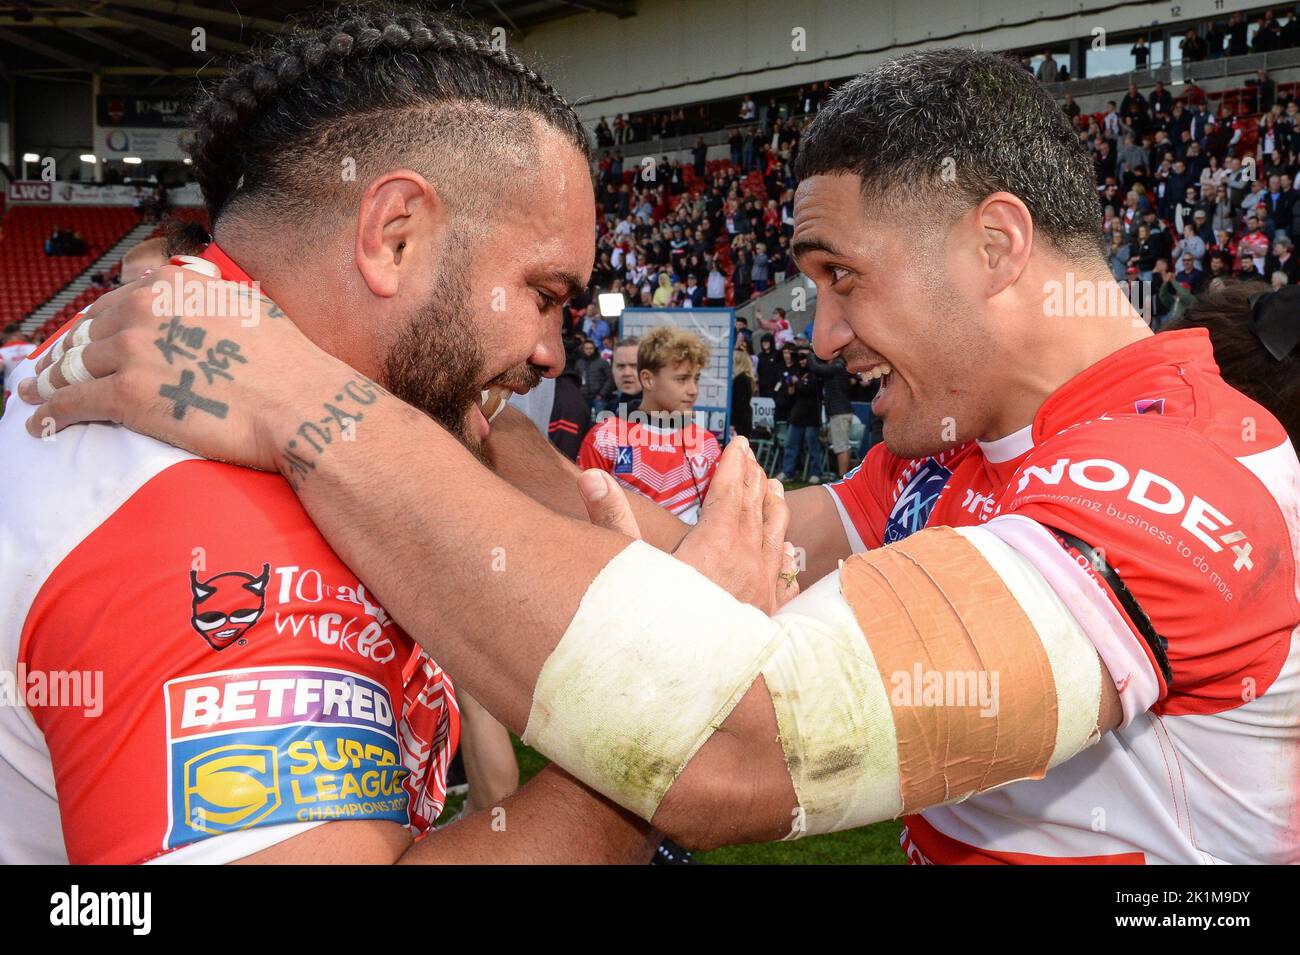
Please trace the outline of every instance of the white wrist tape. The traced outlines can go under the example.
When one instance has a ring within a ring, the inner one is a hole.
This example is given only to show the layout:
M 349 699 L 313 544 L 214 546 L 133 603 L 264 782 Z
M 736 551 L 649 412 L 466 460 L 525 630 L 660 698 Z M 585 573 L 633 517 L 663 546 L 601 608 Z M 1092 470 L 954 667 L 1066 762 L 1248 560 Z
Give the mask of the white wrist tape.
M 49 401 L 53 396 L 56 390 L 51 380 L 51 375 L 54 368 L 57 367 L 57 361 L 47 366 L 37 377 L 37 387 L 40 398 L 44 401 Z
M 781 637 L 780 627 L 762 612 L 740 602 L 687 565 L 641 541 L 634 541 L 603 568 L 589 587 L 570 626 L 540 672 L 523 741 L 542 752 L 596 790 L 648 820 L 670 786 L 714 729 L 720 725 L 750 686 Z
M 735 599 L 687 566 L 639 541 L 630 545 L 604 568 L 588 590 L 569 628 L 540 673 L 524 739 L 604 795 L 650 820 L 669 787 L 761 673 L 771 696 L 786 762 L 800 808 L 791 837 L 850 828 L 973 795 L 1021 779 L 1039 777 L 1095 740 L 1102 666 L 1087 635 L 1029 560 L 987 530 L 936 528 L 894 545 L 855 556 L 771 618 Z

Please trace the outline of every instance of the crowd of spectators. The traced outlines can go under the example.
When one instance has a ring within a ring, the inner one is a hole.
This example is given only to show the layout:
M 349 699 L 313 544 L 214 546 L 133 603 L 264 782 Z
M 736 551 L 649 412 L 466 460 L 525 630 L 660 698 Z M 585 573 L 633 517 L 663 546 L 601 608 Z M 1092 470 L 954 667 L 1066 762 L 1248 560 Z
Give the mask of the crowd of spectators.
M 1287 18 L 1285 23 L 1280 21 L 1275 11 L 1269 10 L 1252 18 L 1243 12 L 1235 12 L 1226 22 L 1219 20 L 1206 21 L 1203 30 L 1189 28 L 1180 43 L 1180 51 L 1184 62 L 1194 62 L 1226 56 L 1238 56 L 1300 46 L 1300 18 L 1295 10 L 1282 14 Z
M 598 292 L 621 292 L 628 305 L 647 307 L 704 307 L 739 306 L 795 272 L 789 246 L 793 228 L 794 163 L 803 121 L 784 121 L 774 115 L 772 123 L 734 132 L 731 160 L 708 162 L 703 145 L 699 143 L 689 164 L 666 157 L 625 170 L 621 152 L 607 152 L 600 157 L 597 174 L 598 232 L 591 294 L 575 304 L 584 310 Z
M 595 128 L 596 145 L 599 149 L 710 132 L 731 124 L 757 123 L 767 127 L 770 117 L 788 121 L 794 117 L 816 113 L 825 102 L 830 86 L 827 81 L 762 95 L 763 104 L 758 106 L 753 96 L 745 95 L 736 109 L 733 103 L 711 103 L 631 114 L 615 115 L 612 120 L 602 115 Z
M 1300 273 L 1290 236 L 1298 197 L 1295 177 L 1300 168 L 1300 107 L 1293 97 L 1278 98 L 1276 84 L 1261 69 L 1249 100 L 1235 113 L 1223 104 L 1215 115 L 1195 84 L 1176 100 L 1160 81 L 1145 93 L 1132 84 L 1118 105 L 1111 101 L 1101 116 L 1084 115 L 1068 95 L 1063 107 L 1077 128 L 1080 140 L 1093 159 L 1102 220 L 1103 239 L 1114 279 L 1143 284 L 1148 290 L 1156 327 L 1184 312 L 1207 286 L 1228 278 L 1268 281 L 1276 285 L 1296 280 Z
M 624 144 L 699 132 L 705 113 L 681 108 L 647 116 L 617 117 L 612 125 L 603 118 L 596 128 L 598 232 L 595 263 L 590 287 L 568 303 L 567 342 L 575 350 L 571 371 L 593 420 L 604 411 L 630 408 L 636 379 L 618 369 L 629 365 L 632 347 L 615 341 L 616 328 L 600 314 L 596 298 L 603 293 L 621 293 L 627 306 L 680 308 L 741 306 L 797 272 L 789 249 L 793 228 L 794 164 L 803 127 L 824 105 L 830 89 L 823 83 L 768 97 L 743 96 L 731 117 L 726 159 L 710 161 L 703 136 L 698 136 L 687 160 L 649 158 L 625 168 Z M 787 432 L 788 471 L 793 473 L 806 451 L 813 480 L 819 478 L 823 453 L 819 435 L 826 401 L 835 405 L 832 444 L 840 474 L 849 467 L 848 409 L 840 407 L 852 387 L 854 400 L 869 400 L 869 391 L 845 370 L 815 362 L 807 337 L 795 335 L 783 309 L 777 309 L 770 320 L 757 311 L 755 330 L 743 318 L 737 319 L 737 347 L 733 359 L 732 427 L 737 434 L 753 434 L 751 397 L 773 398 L 777 421 Z M 778 380 L 772 374 L 779 360 L 784 370 Z
M 1269 10 L 1258 13 L 1235 12 L 1226 19 L 1210 19 L 1188 25 L 1180 37 L 1170 36 L 1169 57 L 1186 65 L 1231 56 L 1240 56 L 1300 47 L 1300 5 L 1293 9 L 1280 12 Z M 1067 64 L 1059 61 L 1051 50 L 1044 50 L 1033 57 L 1026 51 L 1010 54 L 1043 83 L 1065 82 L 1080 77 L 1071 75 Z M 1161 39 L 1138 35 L 1128 50 L 1132 71 L 1143 72 L 1159 64 L 1161 50 L 1153 49 L 1152 41 L 1159 43 Z

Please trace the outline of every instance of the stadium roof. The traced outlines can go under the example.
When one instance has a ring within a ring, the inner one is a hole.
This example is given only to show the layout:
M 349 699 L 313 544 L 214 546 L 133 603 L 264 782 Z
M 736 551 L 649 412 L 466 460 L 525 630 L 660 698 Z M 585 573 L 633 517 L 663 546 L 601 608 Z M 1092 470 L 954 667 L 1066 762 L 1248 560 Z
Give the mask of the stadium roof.
M 94 72 L 106 75 L 190 75 L 215 56 L 243 51 L 262 33 L 278 31 L 284 24 L 334 4 L 278 0 L 220 0 L 210 3 L 147 0 L 0 0 L 0 68 L 5 74 L 56 77 L 60 74 Z M 625 17 L 635 13 L 635 0 L 462 0 L 421 4 L 474 19 L 488 26 L 500 26 L 517 35 L 541 24 L 587 11 Z M 197 27 L 205 29 L 206 51 L 192 51 L 192 31 Z

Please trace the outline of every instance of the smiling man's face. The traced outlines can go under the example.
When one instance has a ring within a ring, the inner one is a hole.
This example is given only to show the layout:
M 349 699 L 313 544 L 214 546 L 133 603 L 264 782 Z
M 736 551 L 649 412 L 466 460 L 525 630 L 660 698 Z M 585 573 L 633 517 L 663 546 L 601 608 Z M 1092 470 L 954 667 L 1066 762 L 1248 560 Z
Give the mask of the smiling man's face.
M 988 417 L 988 367 L 980 361 L 984 339 L 981 305 L 959 290 L 975 286 L 981 279 L 954 263 L 973 258 L 953 256 L 951 232 L 935 224 L 875 214 L 862 196 L 858 176 L 848 173 L 811 176 L 800 183 L 795 197 L 795 224 L 792 245 L 801 270 L 816 282 L 818 294 L 813 348 L 823 360 L 843 356 L 850 372 L 881 376 L 881 387 L 871 409 L 884 420 L 884 439 L 892 452 L 903 457 L 921 457 L 952 446 L 954 429 L 964 438 L 980 434 Z

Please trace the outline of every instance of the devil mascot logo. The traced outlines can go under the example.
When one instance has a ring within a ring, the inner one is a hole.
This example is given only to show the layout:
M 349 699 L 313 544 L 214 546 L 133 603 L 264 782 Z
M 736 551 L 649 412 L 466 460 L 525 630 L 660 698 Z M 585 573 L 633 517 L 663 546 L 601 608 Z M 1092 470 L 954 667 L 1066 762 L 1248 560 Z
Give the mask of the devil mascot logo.
M 265 564 L 258 578 L 242 572 L 222 573 L 202 582 L 198 581 L 196 572 L 190 571 L 192 597 L 192 625 L 214 650 L 220 651 L 240 639 L 258 620 L 264 611 L 266 590 L 269 578 L 269 564 Z

